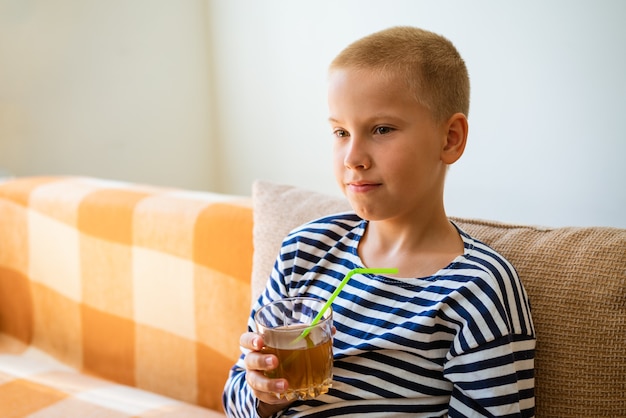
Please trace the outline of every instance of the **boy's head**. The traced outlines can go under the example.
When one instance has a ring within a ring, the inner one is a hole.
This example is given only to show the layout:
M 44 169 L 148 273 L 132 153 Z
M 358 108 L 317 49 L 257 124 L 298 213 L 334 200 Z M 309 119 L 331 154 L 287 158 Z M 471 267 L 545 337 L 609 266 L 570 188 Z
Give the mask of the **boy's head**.
M 401 26 L 379 31 L 354 42 L 344 49 L 331 63 L 330 71 L 337 69 L 360 69 L 377 72 L 387 77 L 398 77 L 403 81 L 419 103 L 429 109 L 436 121 L 443 122 L 456 113 L 461 113 L 467 116 L 469 111 L 470 83 L 465 63 L 452 43 L 442 36 L 418 28 Z
M 405 220 L 417 217 L 429 219 L 443 214 L 443 189 L 448 166 L 458 160 L 463 153 L 468 132 L 467 115 L 469 104 L 469 83 L 465 64 L 452 44 L 443 37 L 416 28 L 397 27 L 372 34 L 355 42 L 342 51 L 330 65 L 328 95 L 329 121 L 335 138 L 333 142 L 333 168 L 339 185 L 358 215 L 365 219 L 381 221 L 386 219 Z

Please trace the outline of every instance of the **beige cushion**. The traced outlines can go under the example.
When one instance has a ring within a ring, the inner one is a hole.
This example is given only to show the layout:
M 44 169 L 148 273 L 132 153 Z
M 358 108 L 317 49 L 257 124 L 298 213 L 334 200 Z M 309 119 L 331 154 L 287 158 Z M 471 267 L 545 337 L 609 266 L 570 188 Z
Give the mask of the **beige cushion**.
M 536 367 L 536 388 L 537 416 L 571 417 L 604 416 L 624 416 L 626 409 L 626 230 L 610 228 L 543 228 L 455 218 L 456 223 L 467 232 L 495 248 L 516 266 L 530 299 L 537 336 Z M 282 239 L 293 228 L 309 220 L 325 215 L 350 209 L 345 199 L 288 186 L 259 181 L 253 187 L 254 226 L 253 231 L 254 250 L 252 291 L 254 300 L 262 290 L 278 253 Z
M 251 287 L 252 295 L 252 302 L 254 303 L 264 288 L 283 240 L 290 230 L 306 222 L 328 214 L 350 210 L 350 206 L 344 198 L 334 197 L 286 185 L 282 185 L 264 181 L 256 181 L 253 185 L 252 191 L 253 205 L 253 248 L 252 283 Z

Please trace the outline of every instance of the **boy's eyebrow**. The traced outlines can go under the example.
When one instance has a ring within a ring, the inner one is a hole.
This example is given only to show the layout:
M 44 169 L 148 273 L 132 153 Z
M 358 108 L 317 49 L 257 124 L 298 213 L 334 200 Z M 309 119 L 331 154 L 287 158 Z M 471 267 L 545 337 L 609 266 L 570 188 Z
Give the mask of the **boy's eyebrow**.
M 396 116 L 389 114 L 380 113 L 369 118 L 367 119 L 370 121 L 386 120 L 397 121 L 402 119 L 397 116 Z M 331 116 L 327 120 L 332 123 L 342 123 L 338 120 Z

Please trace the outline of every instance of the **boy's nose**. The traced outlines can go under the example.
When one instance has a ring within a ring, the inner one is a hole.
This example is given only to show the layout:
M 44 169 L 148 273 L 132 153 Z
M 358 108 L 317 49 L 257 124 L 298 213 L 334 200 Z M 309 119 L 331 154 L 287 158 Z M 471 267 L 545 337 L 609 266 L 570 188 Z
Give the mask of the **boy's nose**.
M 356 137 L 352 137 L 347 147 L 344 160 L 344 166 L 349 169 L 368 169 L 371 165 L 371 161 L 368 153 L 364 145 L 362 140 Z

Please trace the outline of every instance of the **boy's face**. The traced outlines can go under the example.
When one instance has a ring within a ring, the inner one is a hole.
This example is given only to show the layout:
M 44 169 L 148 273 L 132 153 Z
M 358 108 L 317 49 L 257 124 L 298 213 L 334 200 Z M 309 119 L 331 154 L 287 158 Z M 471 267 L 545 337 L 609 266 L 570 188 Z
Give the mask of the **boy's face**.
M 329 78 L 329 117 L 334 136 L 334 171 L 337 182 L 359 216 L 369 220 L 401 219 L 427 215 L 431 211 L 443 208 L 443 188 L 446 166 L 441 157 L 447 131 L 444 123 L 436 123 L 427 108 L 419 104 L 401 81 L 391 77 L 383 77 L 372 71 L 344 69 L 331 70 Z

